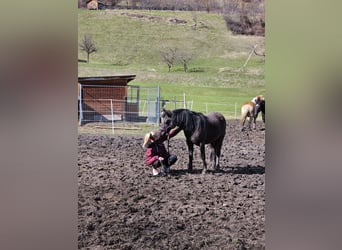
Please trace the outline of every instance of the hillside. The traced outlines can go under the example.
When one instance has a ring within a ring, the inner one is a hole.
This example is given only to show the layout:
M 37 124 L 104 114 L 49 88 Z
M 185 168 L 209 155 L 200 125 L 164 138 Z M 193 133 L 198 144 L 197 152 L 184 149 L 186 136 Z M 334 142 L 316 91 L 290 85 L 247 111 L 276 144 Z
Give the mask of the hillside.
M 195 96 L 207 93 L 214 96 L 230 96 L 232 100 L 240 103 L 246 99 L 258 94 L 265 94 L 265 87 L 264 70 L 265 62 L 264 57 L 253 55 L 245 68 L 241 70 L 253 46 L 257 45 L 257 52 L 264 53 L 264 37 L 233 35 L 227 30 L 224 19 L 220 14 L 203 12 L 169 11 L 125 10 L 111 10 L 97 11 L 79 10 L 79 44 L 85 34 L 91 34 L 99 51 L 90 55 L 90 63 L 79 62 L 79 76 L 111 75 L 128 73 L 138 75 L 132 84 L 144 86 L 161 86 L 163 94 L 167 99 L 167 95 L 180 95 L 186 92 Z M 188 72 L 184 72 L 183 67 L 180 63 L 176 63 L 169 73 L 166 63 L 161 59 L 161 51 L 171 48 L 191 55 L 191 60 L 188 66 Z M 86 60 L 86 53 L 79 50 L 79 60 Z

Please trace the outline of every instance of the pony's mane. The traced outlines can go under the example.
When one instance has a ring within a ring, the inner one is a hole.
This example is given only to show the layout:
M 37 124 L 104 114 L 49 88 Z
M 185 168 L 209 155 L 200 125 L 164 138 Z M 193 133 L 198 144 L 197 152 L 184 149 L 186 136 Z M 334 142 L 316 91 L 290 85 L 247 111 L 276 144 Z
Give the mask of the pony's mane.
M 205 120 L 205 115 L 199 112 L 196 112 L 185 109 L 177 109 L 172 111 L 173 113 L 173 118 L 172 122 L 177 125 L 181 127 L 182 129 L 190 131 L 194 131 L 196 129 L 201 129 L 203 122 L 201 122 Z M 198 118 L 200 119 L 195 119 Z

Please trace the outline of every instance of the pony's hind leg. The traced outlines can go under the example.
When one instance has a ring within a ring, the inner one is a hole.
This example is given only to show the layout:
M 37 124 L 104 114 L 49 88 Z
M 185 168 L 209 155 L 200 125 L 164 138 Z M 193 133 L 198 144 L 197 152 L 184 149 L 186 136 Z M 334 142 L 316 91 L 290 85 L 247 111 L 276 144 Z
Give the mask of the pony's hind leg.
M 215 169 L 216 163 L 216 151 L 213 145 L 211 143 L 210 146 L 210 161 L 213 168 L 214 169 Z
M 258 115 L 254 116 L 252 120 L 253 120 L 253 129 L 256 130 L 256 122 L 257 116 Z
M 220 138 L 219 140 L 212 144 L 212 146 L 214 149 L 215 156 L 214 159 L 214 163 L 213 161 L 214 170 L 216 171 L 220 170 L 220 163 L 219 163 L 220 161 L 221 149 L 224 137 Z
M 254 130 L 254 125 L 253 121 L 254 123 L 254 116 L 251 114 L 249 114 L 248 119 L 248 126 L 249 130 L 252 130 L 252 122 L 253 124 L 253 128 Z
M 188 168 L 188 172 L 191 173 L 193 168 L 193 151 L 194 147 L 192 142 L 189 140 L 186 141 L 188 148 L 189 159 Z
M 244 127 L 246 121 L 247 115 L 248 114 L 242 113 L 240 121 L 241 131 L 244 131 L 245 128 Z
M 201 158 L 203 163 L 203 167 L 202 174 L 205 174 L 207 171 L 207 165 L 205 157 L 205 145 L 206 144 L 202 143 L 200 145 Z

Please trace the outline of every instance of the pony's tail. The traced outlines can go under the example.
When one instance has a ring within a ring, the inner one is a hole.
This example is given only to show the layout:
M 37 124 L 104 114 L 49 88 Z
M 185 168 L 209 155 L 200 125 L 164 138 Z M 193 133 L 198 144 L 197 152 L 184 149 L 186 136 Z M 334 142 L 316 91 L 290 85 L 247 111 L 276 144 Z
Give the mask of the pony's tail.
M 247 117 L 247 112 L 246 111 L 242 111 L 241 113 L 240 122 L 241 128 L 243 126 Z

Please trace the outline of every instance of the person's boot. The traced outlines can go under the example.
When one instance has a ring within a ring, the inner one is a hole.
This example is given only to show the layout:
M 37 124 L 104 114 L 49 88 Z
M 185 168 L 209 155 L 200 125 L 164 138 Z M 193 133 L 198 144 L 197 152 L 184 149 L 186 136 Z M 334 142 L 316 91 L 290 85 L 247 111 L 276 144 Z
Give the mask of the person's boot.
M 160 170 L 161 175 L 165 176 L 168 175 L 169 171 L 169 169 L 165 163 L 163 162 L 165 161 L 160 161 L 161 167 L 161 172 Z
M 174 164 L 177 160 L 177 156 L 175 155 L 170 155 L 170 157 L 168 159 L 168 165 L 169 167 Z

